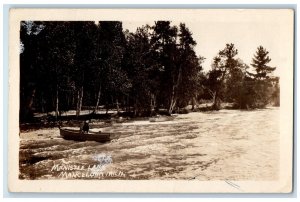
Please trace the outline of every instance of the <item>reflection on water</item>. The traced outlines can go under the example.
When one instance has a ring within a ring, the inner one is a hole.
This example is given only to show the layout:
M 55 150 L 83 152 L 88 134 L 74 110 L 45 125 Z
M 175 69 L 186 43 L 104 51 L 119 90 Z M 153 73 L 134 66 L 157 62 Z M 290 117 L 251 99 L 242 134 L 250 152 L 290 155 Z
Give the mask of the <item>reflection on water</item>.
M 279 158 L 279 109 L 275 108 L 251 111 L 225 110 L 209 113 L 192 113 L 178 116 L 174 121 L 164 122 L 137 121 L 129 123 L 117 124 L 104 130 L 121 133 L 120 138 L 106 144 L 91 141 L 83 142 L 68 141 L 60 138 L 58 128 L 44 129 L 21 133 L 20 138 L 20 179 L 152 179 L 171 179 L 222 180 L 276 180 L 278 176 Z M 94 157 L 99 155 L 110 156 L 111 160 L 109 164 L 104 165 Z M 64 168 L 59 171 L 55 168 Z

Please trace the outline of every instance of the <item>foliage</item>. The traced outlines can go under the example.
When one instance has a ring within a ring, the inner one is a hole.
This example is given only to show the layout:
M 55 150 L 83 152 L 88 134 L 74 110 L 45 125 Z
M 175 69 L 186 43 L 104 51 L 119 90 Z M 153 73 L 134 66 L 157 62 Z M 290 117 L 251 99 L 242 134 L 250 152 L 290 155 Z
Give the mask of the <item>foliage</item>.
M 218 55 L 213 59 L 212 68 L 208 73 L 207 78 L 203 84 L 213 99 L 213 109 L 220 109 L 222 101 L 233 103 L 235 108 L 243 109 L 256 108 L 262 108 L 269 104 L 271 99 L 273 99 L 277 106 L 279 102 L 279 90 L 278 83 L 274 83 L 274 79 L 279 80 L 270 76 L 270 74 L 276 69 L 267 65 L 271 60 L 267 53 L 270 53 L 261 46 L 259 46 L 255 56 L 251 65 L 254 69 L 255 74 L 249 71 L 250 67 L 241 60 L 236 58 L 238 51 L 234 46 L 234 44 L 226 44 L 226 47 L 222 50 L 220 50 Z
M 248 101 L 248 105 L 252 108 L 260 108 L 264 107 L 268 104 L 269 104 L 273 95 L 273 99 L 276 99 L 276 96 L 279 96 L 279 92 L 277 90 L 278 85 L 279 81 L 277 77 L 271 77 L 272 72 L 277 68 L 269 66 L 268 65 L 268 64 L 271 60 L 269 56 L 268 57 L 269 52 L 264 48 L 261 46 L 259 46 L 253 59 L 252 58 L 252 63 L 251 65 L 254 69 L 255 73 L 246 72 L 250 76 L 249 80 L 252 80 L 253 85 L 252 86 L 252 94 L 253 100 Z M 279 103 L 277 102 L 276 106 Z
M 123 107 L 128 111 L 133 110 L 135 115 L 141 115 L 141 113 L 149 113 L 164 107 L 171 113 L 177 106 L 184 107 L 199 94 L 201 74 L 203 57 L 197 57 L 194 50 L 196 44 L 189 29 L 182 22 L 179 27 L 171 25 L 171 21 L 157 21 L 153 27 L 147 25 L 140 27 L 134 34 L 122 29 L 122 22 L 114 21 L 86 22 L 36 22 L 29 21 L 21 23 L 21 76 L 21 96 L 20 101 L 23 105 L 19 115 L 26 118 L 34 112 L 45 112 L 56 111 L 57 118 L 62 111 L 76 109 L 78 117 L 83 105 L 94 106 L 95 113 L 100 105 L 105 105 L 106 109 Z
M 275 105 L 279 105 L 279 79 L 270 75 L 276 69 L 267 65 L 271 60 L 263 46 L 259 46 L 251 64 L 253 71 L 237 57 L 238 51 L 233 44 L 226 44 L 225 48 L 219 51 L 212 64 L 212 69 L 205 74 L 202 67 L 205 57 L 196 55 L 195 48 L 197 44 L 193 37 L 192 31 L 183 23 L 174 26 L 171 21 L 157 21 L 152 27 L 148 25 L 140 27 L 133 33 L 123 29 L 122 22 L 116 21 L 104 21 L 96 22 L 90 21 L 78 22 L 70 21 L 66 22 L 52 21 L 25 21 L 21 23 L 20 66 L 21 77 L 20 82 L 20 115 L 21 121 L 31 121 L 34 112 L 41 112 L 46 113 L 55 111 L 56 119 L 66 110 L 75 110 L 78 117 L 83 106 L 93 109 L 94 114 L 101 106 L 105 106 L 107 113 L 110 108 L 131 113 L 135 116 L 150 115 L 164 109 L 168 114 L 181 111 L 189 105 L 195 106 L 202 99 L 213 99 L 213 109 L 220 109 L 222 101 L 227 102 L 233 102 L 237 108 L 248 108 L 265 107 L 271 100 Z

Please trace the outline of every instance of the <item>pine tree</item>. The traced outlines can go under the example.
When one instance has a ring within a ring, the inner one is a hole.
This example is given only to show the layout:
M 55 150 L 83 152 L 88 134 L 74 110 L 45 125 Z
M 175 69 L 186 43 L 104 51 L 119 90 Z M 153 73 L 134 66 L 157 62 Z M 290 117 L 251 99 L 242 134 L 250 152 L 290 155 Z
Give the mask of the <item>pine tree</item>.
M 251 66 L 253 66 L 256 72 L 256 74 L 252 74 L 255 78 L 259 80 L 263 80 L 269 78 L 269 74 L 273 72 L 276 68 L 267 65 L 271 60 L 269 56 L 268 57 L 269 52 L 264 48 L 261 46 L 260 45 L 257 49 L 256 54 L 252 60 L 252 62 Z
M 252 73 L 248 72 L 248 73 L 254 82 L 253 83 L 253 91 L 256 92 L 252 95 L 255 97 L 255 101 L 252 105 L 255 107 L 261 108 L 266 106 L 270 101 L 271 97 L 272 79 L 270 75 L 276 68 L 277 67 L 272 67 L 267 64 L 271 61 L 271 59 L 268 55 L 269 53 L 266 49 L 261 46 L 259 46 L 253 59 L 252 58 L 252 63 L 251 65 L 254 69 L 255 73 Z

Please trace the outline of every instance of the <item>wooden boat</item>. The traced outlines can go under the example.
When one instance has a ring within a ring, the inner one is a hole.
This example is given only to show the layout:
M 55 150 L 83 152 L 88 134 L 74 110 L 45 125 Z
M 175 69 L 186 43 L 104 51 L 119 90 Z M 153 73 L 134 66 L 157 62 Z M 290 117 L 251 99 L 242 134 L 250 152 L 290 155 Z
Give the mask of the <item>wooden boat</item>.
M 157 117 L 153 117 L 149 118 L 149 121 L 152 122 L 163 122 L 168 121 L 172 121 L 176 118 L 173 116 L 155 116 Z
M 79 130 L 69 129 L 64 128 L 60 128 L 60 133 L 61 137 L 67 140 L 82 141 L 90 141 L 105 142 L 109 141 L 113 139 L 113 135 L 110 133 L 95 132 L 83 133 Z

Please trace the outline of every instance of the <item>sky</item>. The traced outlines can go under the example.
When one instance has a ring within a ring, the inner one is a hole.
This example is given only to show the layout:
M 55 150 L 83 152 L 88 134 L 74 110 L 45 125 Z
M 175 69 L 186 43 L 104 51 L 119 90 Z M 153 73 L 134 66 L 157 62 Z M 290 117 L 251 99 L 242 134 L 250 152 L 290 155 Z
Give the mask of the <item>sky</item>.
M 281 71 L 283 71 L 286 65 L 287 57 L 293 57 L 285 51 L 292 48 L 291 40 L 292 36 L 291 18 L 287 18 L 286 13 L 256 15 L 240 12 L 236 16 L 222 15 L 210 13 L 211 18 L 204 15 L 202 21 L 196 18 L 187 20 L 177 21 L 172 21 L 172 24 L 178 26 L 180 22 L 184 22 L 189 29 L 193 34 L 192 36 L 197 43 L 195 50 L 197 55 L 204 56 L 206 59 L 203 65 L 204 71 L 208 71 L 211 67 L 212 59 L 218 54 L 219 50 L 225 49 L 226 43 L 233 43 L 238 50 L 238 57 L 247 64 L 250 65 L 258 46 L 263 46 L 269 53 L 269 57 L 272 59 L 269 65 L 277 68 L 273 75 L 279 75 Z M 127 29 L 131 32 L 135 32 L 136 28 L 146 24 L 154 25 L 154 21 L 140 21 L 134 22 L 123 21 L 123 30 Z

